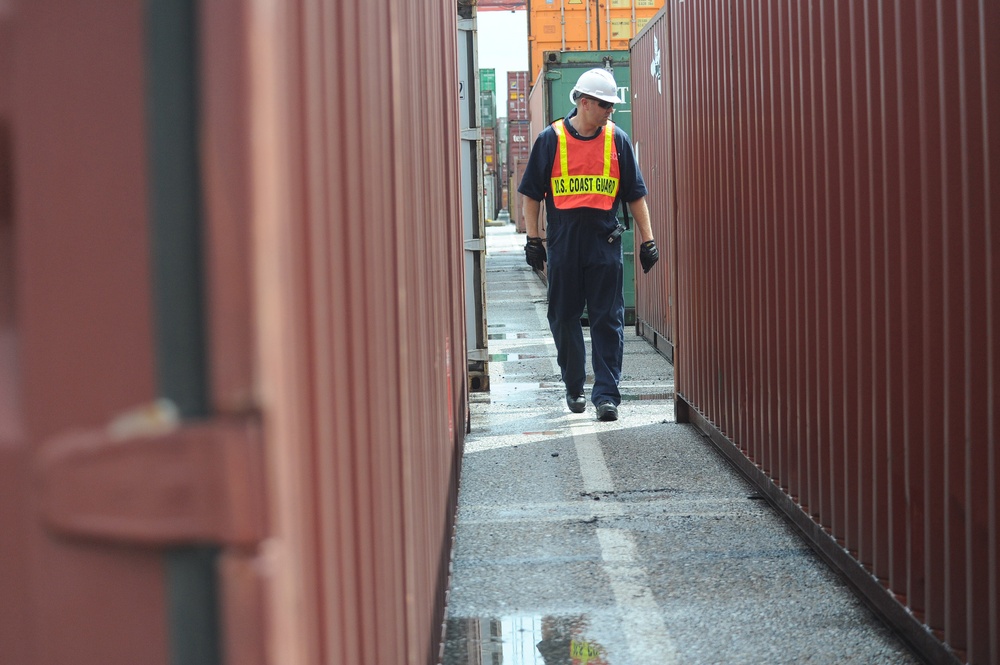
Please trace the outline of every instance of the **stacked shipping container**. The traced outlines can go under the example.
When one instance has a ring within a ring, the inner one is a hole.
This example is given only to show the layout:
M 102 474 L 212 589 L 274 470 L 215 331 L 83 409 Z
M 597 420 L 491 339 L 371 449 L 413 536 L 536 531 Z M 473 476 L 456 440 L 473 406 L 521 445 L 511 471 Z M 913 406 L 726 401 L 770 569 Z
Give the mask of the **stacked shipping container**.
M 496 94 L 495 69 L 490 69 L 484 68 L 479 70 L 479 81 L 480 99 L 481 119 L 480 126 L 483 128 L 495 128 L 497 115 L 496 110 Z
M 497 146 L 497 157 L 499 164 L 497 170 L 501 197 L 500 208 L 509 210 L 510 220 L 516 224 L 520 216 L 516 208 L 510 205 L 509 184 L 511 179 L 507 152 L 508 139 L 507 134 L 508 122 L 506 117 L 498 117 L 497 122 L 496 134 Z
M 1000 510 L 997 418 L 1000 412 L 1000 290 L 997 279 L 1000 244 L 993 203 L 1000 186 L 1000 137 L 989 121 L 1000 110 L 1000 41 L 1000 6 L 990 1 L 775 3 L 759 0 L 734 4 L 673 1 L 632 44 L 635 135 L 648 180 L 658 239 L 667 239 L 668 281 L 639 296 L 642 329 L 673 341 L 679 418 L 695 421 L 930 662 L 1000 663 Z
M 510 197 L 514 209 L 510 211 L 517 230 L 522 233 L 526 230 L 521 213 L 521 197 L 516 191 L 529 157 L 532 143 L 528 109 L 528 99 L 530 92 L 530 83 L 527 70 L 526 71 L 508 72 L 508 102 L 506 144 L 507 148 L 506 157 L 509 191 L 514 194 Z
M 508 133 L 507 137 L 508 155 L 508 162 L 512 164 L 518 162 L 525 164 L 530 155 L 532 142 L 533 138 L 530 134 L 530 121 L 526 120 L 508 120 Z
M 497 165 L 496 154 L 496 127 L 491 128 L 483 128 L 482 132 L 483 148 L 484 173 L 492 175 L 495 171 Z
M 495 127 L 496 113 L 496 104 L 495 91 L 491 90 L 481 90 L 480 95 L 480 110 L 481 114 L 480 127 Z
M 500 164 L 497 153 L 497 131 L 495 127 L 482 129 L 482 147 L 484 175 L 484 189 L 483 196 L 486 203 L 485 213 L 487 220 L 493 220 L 497 218 L 501 197 L 498 184 L 501 180 L 497 170 Z
M 483 197 L 485 204 L 485 213 L 487 218 L 492 219 L 496 218 L 501 197 L 498 183 L 503 179 L 497 176 L 500 163 L 497 152 L 496 76 L 495 69 L 483 68 L 479 70 L 480 91 L 482 150 L 484 181 L 484 188 Z
M 513 71 L 508 72 L 507 95 L 507 118 L 511 121 L 524 121 L 528 120 L 527 100 L 530 89 L 530 83 L 527 71 Z
M 530 122 L 526 119 L 523 120 L 507 120 L 507 162 L 509 178 L 509 191 L 513 194 L 512 199 L 515 209 L 510 212 L 515 220 L 516 228 L 519 232 L 526 233 L 526 227 L 521 213 L 522 207 L 522 196 L 517 192 L 517 188 L 524 174 L 531 150 L 533 138 L 530 134 Z
M 664 0 L 528 0 L 529 80 L 534 82 L 542 68 L 546 51 L 628 50 L 629 40 L 640 32 L 645 25 L 664 4 Z

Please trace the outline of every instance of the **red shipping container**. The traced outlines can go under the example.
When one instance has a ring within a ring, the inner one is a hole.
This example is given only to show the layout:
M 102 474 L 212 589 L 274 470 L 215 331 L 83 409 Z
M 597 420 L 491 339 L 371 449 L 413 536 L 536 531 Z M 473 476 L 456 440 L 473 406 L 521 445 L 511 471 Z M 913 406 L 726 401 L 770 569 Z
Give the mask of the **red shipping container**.
M 631 68 L 632 137 L 640 167 L 646 178 L 652 230 L 660 251 L 660 268 L 636 281 L 636 332 L 645 338 L 670 360 L 674 361 L 674 336 L 673 323 L 676 319 L 675 308 L 677 300 L 676 247 L 676 223 L 673 137 L 669 129 L 672 125 L 671 60 L 668 14 L 663 10 L 654 16 L 632 46 L 629 60 L 637 64 Z
M 456 7 L 432 0 L 259 3 L 226 0 L 198 3 L 0 1 L 0 514 L 0 660 L 6 665 L 119 665 L 215 662 L 231 665 L 431 665 L 438 657 L 467 404 Z M 388 30 L 393 33 L 393 50 L 369 48 Z M 416 110 L 384 102 L 394 98 L 423 100 Z M 413 121 L 422 132 L 393 132 Z M 400 209 L 426 221 L 418 227 Z
M 507 91 L 507 116 L 509 121 L 524 121 L 528 120 L 528 98 L 530 91 L 529 73 L 526 71 L 515 71 L 513 72 L 508 72 Z
M 641 297 L 641 315 L 655 331 L 670 331 L 675 347 L 677 415 L 698 425 L 929 662 L 1000 663 L 1000 502 L 997 418 L 1000 413 L 1000 266 L 993 194 L 1000 191 L 1000 136 L 988 120 L 1000 104 L 1000 41 L 1000 5 L 980 2 L 928 3 L 871 2 L 779 3 L 754 0 L 735 4 L 671 2 L 632 43 L 633 134 L 652 194 L 656 198 L 658 236 L 674 264 L 666 304 Z
M 482 131 L 482 137 L 484 168 L 484 174 L 491 174 L 495 172 L 498 166 L 496 158 L 496 128 L 484 128 Z
M 529 121 L 512 121 L 508 122 L 508 163 L 512 164 L 515 159 L 520 161 L 526 163 L 530 155 L 533 138 L 530 134 L 531 127 Z

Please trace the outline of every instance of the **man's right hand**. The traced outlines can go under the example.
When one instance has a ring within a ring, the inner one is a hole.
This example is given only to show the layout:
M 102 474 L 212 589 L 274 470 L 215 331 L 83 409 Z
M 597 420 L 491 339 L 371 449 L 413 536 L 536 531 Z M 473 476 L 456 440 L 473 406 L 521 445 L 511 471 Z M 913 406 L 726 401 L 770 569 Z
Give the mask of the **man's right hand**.
M 528 265 L 535 269 L 540 271 L 544 269 L 544 265 L 547 260 L 547 254 L 541 238 L 528 236 L 525 248 L 526 261 Z

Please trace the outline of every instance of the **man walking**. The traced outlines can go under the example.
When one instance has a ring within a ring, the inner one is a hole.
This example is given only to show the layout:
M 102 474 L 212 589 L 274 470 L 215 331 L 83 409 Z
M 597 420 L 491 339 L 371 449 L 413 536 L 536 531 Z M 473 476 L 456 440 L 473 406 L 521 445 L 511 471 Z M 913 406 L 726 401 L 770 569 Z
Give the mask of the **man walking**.
M 615 104 L 624 102 L 617 96 L 617 86 L 610 72 L 600 68 L 583 72 L 570 94 L 576 108 L 565 118 L 557 120 L 538 135 L 518 190 L 523 196 L 523 216 L 528 237 L 525 249 L 527 264 L 540 271 L 548 261 L 548 319 L 565 388 L 567 405 L 575 414 L 585 411 L 586 348 L 580 319 L 587 308 L 591 331 L 594 384 L 590 395 L 600 421 L 616 421 L 621 397 L 619 387 L 624 347 L 624 316 L 622 230 L 617 220 L 619 200 L 628 203 L 642 241 L 639 258 L 645 274 L 659 259 L 645 199 L 647 191 L 628 135 L 610 120 Z M 541 201 L 545 204 L 548 251 L 538 235 Z

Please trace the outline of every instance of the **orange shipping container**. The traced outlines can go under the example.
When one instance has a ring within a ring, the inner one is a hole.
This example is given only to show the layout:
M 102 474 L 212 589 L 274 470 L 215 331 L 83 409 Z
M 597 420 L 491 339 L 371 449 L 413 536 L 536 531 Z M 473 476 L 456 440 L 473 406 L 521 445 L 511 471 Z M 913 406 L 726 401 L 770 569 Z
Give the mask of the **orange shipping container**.
M 536 80 L 542 65 L 544 51 L 623 50 L 629 49 L 629 42 L 664 5 L 664 0 L 528 0 L 528 25 L 530 81 Z

